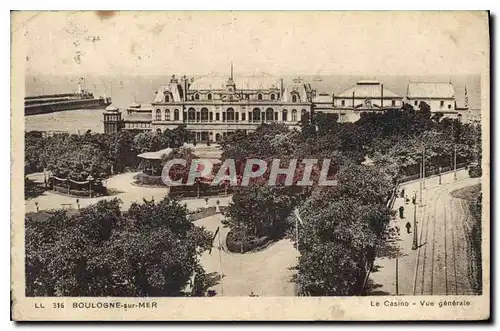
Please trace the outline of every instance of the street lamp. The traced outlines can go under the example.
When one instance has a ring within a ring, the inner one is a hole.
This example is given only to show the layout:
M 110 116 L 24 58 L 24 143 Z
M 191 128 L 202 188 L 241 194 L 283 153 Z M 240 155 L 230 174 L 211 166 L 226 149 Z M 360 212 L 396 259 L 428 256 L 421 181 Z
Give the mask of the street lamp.
M 92 198 L 92 181 L 94 180 L 93 176 L 89 174 L 88 178 L 87 176 L 87 181 L 89 181 L 89 197 Z
M 415 193 L 413 201 L 414 201 L 414 220 L 413 235 L 413 239 L 412 250 L 416 250 L 418 247 L 417 234 L 417 230 L 416 211 L 416 193 Z

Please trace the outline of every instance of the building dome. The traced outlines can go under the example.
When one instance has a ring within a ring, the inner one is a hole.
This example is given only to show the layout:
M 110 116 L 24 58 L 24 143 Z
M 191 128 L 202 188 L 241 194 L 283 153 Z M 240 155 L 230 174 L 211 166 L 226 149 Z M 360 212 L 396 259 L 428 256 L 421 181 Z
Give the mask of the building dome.
M 141 105 L 135 102 L 134 102 L 130 104 L 129 107 L 130 108 L 140 108 L 141 106 Z
M 106 107 L 105 110 L 106 111 L 111 111 L 115 112 L 119 110 L 117 107 L 110 105 Z

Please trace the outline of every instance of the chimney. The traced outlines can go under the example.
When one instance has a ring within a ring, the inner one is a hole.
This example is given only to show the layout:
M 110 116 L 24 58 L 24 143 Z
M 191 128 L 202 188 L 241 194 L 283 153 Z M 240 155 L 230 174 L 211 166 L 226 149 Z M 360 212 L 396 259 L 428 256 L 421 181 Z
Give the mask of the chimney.
M 384 86 L 385 85 L 381 84 L 381 108 L 383 108 L 384 95 L 383 91 L 384 93 Z
M 335 107 L 335 96 L 336 95 L 332 94 L 332 107 Z
M 281 78 L 280 81 L 280 97 L 282 100 L 283 96 L 284 88 L 283 86 L 284 84 L 283 82 L 283 78 Z

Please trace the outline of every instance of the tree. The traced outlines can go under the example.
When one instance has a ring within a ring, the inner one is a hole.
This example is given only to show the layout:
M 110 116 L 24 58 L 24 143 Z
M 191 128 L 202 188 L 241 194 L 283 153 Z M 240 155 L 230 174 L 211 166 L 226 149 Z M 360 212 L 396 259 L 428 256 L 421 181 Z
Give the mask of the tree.
M 371 210 L 351 199 L 344 199 L 325 202 L 322 195 L 315 195 L 310 198 L 301 209 L 301 213 L 304 223 L 300 228 L 299 242 L 300 254 L 296 280 L 299 284 L 302 293 L 315 296 L 347 296 L 360 294 L 367 274 L 372 266 L 378 233 L 373 228 L 374 219 L 378 219 L 381 216 L 374 215 Z M 318 204 L 322 206 L 318 209 Z
M 291 196 L 283 192 L 287 187 L 273 187 L 264 185 L 251 185 L 247 187 L 240 187 L 236 189 L 233 195 L 233 200 L 229 205 L 226 212 L 227 218 L 223 223 L 233 229 L 241 228 L 243 223 L 245 228 L 248 232 L 247 235 L 251 235 L 255 237 L 260 237 L 267 236 L 273 238 L 279 238 L 284 235 L 288 227 L 287 219 L 297 201 L 298 197 Z
M 175 200 L 166 198 L 159 202 L 145 201 L 141 204 L 133 203 L 127 214 L 122 216 L 119 200 L 103 201 L 70 215 L 65 211 L 54 211 L 47 214 L 32 214 L 26 216 L 26 295 L 31 296 L 180 296 L 196 270 L 198 281 L 211 279 L 204 272 L 199 262 L 200 254 L 211 246 L 211 235 L 205 230 L 194 225 L 187 218 L 187 210 Z M 198 289 L 205 288 L 204 284 L 198 284 Z

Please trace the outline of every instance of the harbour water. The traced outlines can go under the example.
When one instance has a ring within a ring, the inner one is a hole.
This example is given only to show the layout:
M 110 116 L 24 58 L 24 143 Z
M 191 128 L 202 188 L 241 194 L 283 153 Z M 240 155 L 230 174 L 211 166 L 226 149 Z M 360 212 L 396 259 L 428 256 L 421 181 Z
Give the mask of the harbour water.
M 102 133 L 104 129 L 103 120 L 103 109 L 79 109 L 73 110 L 52 113 L 29 116 L 25 116 L 25 131 L 45 131 L 58 132 L 62 131 L 76 134 L 80 133 L 82 134 L 89 130 L 96 133 Z

